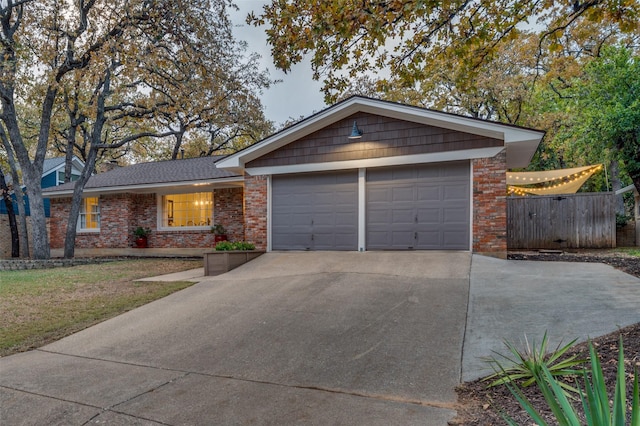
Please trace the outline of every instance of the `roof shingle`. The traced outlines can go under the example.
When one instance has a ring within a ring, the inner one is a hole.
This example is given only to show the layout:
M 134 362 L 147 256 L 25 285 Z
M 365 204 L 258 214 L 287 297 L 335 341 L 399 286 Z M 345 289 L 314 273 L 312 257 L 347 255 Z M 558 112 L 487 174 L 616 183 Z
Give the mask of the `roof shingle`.
M 109 188 L 122 186 L 163 184 L 164 183 L 175 183 L 238 177 L 236 173 L 216 168 L 215 162 L 224 156 L 214 156 L 212 157 L 204 157 L 143 163 L 122 167 L 117 167 L 110 171 L 91 176 L 86 184 L 85 189 Z M 48 189 L 43 189 L 43 192 L 63 191 L 73 189 L 74 183 L 69 183 Z

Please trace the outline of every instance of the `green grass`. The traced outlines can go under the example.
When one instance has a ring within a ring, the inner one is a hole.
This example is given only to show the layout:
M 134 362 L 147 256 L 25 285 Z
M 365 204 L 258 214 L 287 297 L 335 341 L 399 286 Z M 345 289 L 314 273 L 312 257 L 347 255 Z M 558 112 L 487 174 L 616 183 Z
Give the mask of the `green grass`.
M 619 252 L 628 255 L 636 257 L 640 257 L 640 248 L 635 248 L 630 247 L 626 248 L 618 248 L 614 251 Z
M 0 273 L 0 356 L 36 348 L 100 322 L 190 286 L 192 282 L 136 282 L 137 279 L 201 267 L 202 261 L 156 259 L 143 259 L 61 268 L 19 271 L 4 271 Z

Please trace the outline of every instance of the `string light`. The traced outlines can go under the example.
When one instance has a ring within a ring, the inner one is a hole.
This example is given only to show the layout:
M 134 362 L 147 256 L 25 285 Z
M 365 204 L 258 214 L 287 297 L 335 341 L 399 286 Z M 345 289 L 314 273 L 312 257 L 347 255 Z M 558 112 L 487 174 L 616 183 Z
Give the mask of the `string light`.
M 547 189 L 555 189 L 564 187 L 577 181 L 602 169 L 603 165 L 597 165 L 578 173 L 574 173 L 567 176 L 562 176 L 555 178 L 544 177 L 545 182 L 552 182 L 560 180 L 562 182 L 553 183 L 550 185 L 540 187 L 522 188 L 511 185 L 508 185 L 508 192 L 523 196 L 532 194 Z M 516 175 L 516 180 L 520 180 L 520 177 Z M 515 176 L 509 175 L 510 180 Z M 533 178 L 529 178 L 530 181 L 533 181 Z M 540 177 L 536 180 L 540 181 Z M 526 181 L 526 178 L 522 179 Z

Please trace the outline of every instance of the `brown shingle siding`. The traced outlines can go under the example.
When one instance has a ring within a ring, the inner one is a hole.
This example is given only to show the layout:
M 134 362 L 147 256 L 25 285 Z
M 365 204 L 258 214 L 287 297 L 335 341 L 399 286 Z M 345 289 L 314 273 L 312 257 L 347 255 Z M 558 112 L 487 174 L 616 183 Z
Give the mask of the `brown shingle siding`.
M 368 114 L 359 113 L 340 121 L 248 163 L 246 167 L 263 167 L 376 158 L 405 155 L 443 152 L 487 147 L 502 146 L 503 142 L 499 140 L 412 122 Z M 347 138 L 353 125 L 353 121 L 357 121 L 358 127 L 364 132 L 361 139 L 351 140 Z

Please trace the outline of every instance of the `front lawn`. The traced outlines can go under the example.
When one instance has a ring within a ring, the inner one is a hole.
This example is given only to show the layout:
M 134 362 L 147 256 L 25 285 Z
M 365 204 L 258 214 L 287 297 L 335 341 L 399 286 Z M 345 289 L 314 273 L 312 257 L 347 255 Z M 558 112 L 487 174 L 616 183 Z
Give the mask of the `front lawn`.
M 192 282 L 137 282 L 133 280 L 202 267 L 202 260 L 160 259 L 138 259 L 61 268 L 0 272 L 0 357 L 36 348 L 61 338 L 192 285 Z

